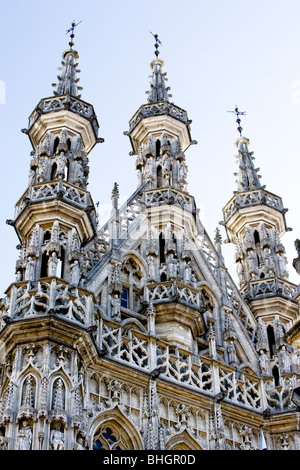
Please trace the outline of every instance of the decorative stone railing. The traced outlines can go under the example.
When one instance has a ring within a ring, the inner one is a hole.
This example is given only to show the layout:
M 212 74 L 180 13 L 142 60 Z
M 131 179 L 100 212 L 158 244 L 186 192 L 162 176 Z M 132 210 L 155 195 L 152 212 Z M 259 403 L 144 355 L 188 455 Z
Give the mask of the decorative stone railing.
M 83 190 L 71 184 L 64 181 L 55 181 L 51 182 L 46 182 L 30 186 L 15 206 L 15 217 L 16 219 L 29 203 L 34 203 L 59 198 L 67 202 L 70 202 L 83 209 L 85 209 L 92 204 L 89 192 Z
M 29 118 L 29 129 L 31 127 L 41 114 L 57 111 L 65 109 L 69 110 L 82 116 L 90 120 L 94 128 L 96 136 L 98 132 L 98 125 L 96 117 L 93 106 L 87 103 L 76 97 L 69 95 L 63 95 L 61 96 L 55 96 L 43 99 L 39 103 Z
M 300 373 L 287 374 L 281 377 L 279 385 L 275 385 L 273 377 L 264 377 L 260 378 L 250 374 L 225 365 L 219 361 L 206 356 L 196 355 L 186 350 L 178 348 L 143 332 L 131 329 L 124 334 L 124 330 L 120 324 L 106 320 L 100 318 L 95 340 L 101 352 L 108 357 L 156 375 L 162 379 L 180 384 L 194 390 L 214 397 L 220 392 L 224 392 L 226 396 L 225 400 L 258 412 L 262 412 L 268 409 L 272 412 L 296 408 L 291 399 L 292 389 L 300 385 Z
M 265 279 L 253 281 L 245 288 L 241 290 L 243 295 L 253 299 L 263 297 L 271 297 L 277 295 L 279 295 L 290 300 L 294 300 L 297 295 L 297 286 L 290 282 L 281 278 L 271 278 L 269 279 Z
M 58 278 L 45 278 L 35 282 L 28 281 L 19 282 L 11 285 L 6 294 L 5 303 L 2 310 L 2 320 L 5 322 L 52 314 L 58 315 L 71 321 L 83 325 L 88 326 L 91 324 L 93 311 L 93 297 L 91 293 L 81 288 L 72 288 L 69 284 Z
M 143 118 L 151 116 L 164 115 L 169 115 L 177 119 L 186 124 L 188 124 L 188 119 L 186 111 L 185 111 L 178 107 L 173 104 L 166 102 L 158 103 L 152 104 L 142 105 L 130 121 L 129 124 L 129 131 L 130 133 Z
M 237 192 L 224 208 L 223 210 L 224 222 L 226 223 L 229 218 L 239 209 L 255 205 L 259 205 L 263 204 L 273 208 L 281 212 L 284 211 L 283 203 L 281 198 L 263 189 L 257 190 L 242 192 Z
M 149 335 L 150 322 L 145 319 L 145 327 L 127 327 L 118 322 L 107 319 L 103 316 L 94 302 L 93 296 L 86 290 L 78 288 L 74 292 L 67 283 L 57 278 L 46 278 L 35 283 L 20 282 L 12 285 L 7 292 L 7 297 L 1 308 L 0 330 L 10 323 L 32 318 L 53 315 L 59 320 L 60 318 L 87 329 L 92 328 L 95 343 L 100 354 L 120 363 L 141 371 L 158 376 L 162 379 L 214 397 L 220 392 L 225 392 L 225 401 L 259 412 L 262 412 L 269 408 L 270 412 L 283 411 L 296 408 L 291 399 L 292 390 L 300 385 L 300 371 L 295 372 L 295 364 L 290 373 L 283 374 L 280 378 L 280 383 L 275 385 L 273 377 L 258 377 L 253 374 L 228 366 L 219 360 L 210 357 L 207 350 L 205 355 L 197 354 L 183 348 L 176 347 L 156 337 L 154 332 Z
M 146 206 L 165 204 L 174 204 L 179 206 L 185 210 L 187 210 L 191 212 L 195 209 L 194 198 L 188 194 L 170 187 L 169 188 L 165 188 L 149 190 L 144 192 L 144 202 Z
M 141 368 L 149 371 L 151 366 L 150 363 L 149 340 L 148 335 L 138 332 L 130 330 L 125 335 L 122 327 L 118 324 L 100 319 L 98 338 L 100 351 L 104 351 L 110 357 Z
M 248 406 L 252 408 L 261 410 L 263 405 L 260 390 L 260 380 L 251 376 L 243 373 L 239 379 L 238 374 L 233 370 L 219 365 L 219 377 L 220 389 L 222 392 L 226 392 L 229 400 L 241 405 Z
M 214 389 L 214 385 L 213 380 L 214 378 L 212 364 L 207 358 L 200 358 L 177 348 L 175 350 L 168 345 L 162 342 L 157 342 L 157 366 L 162 376 L 193 387 L 212 393 Z
M 157 302 L 161 303 L 165 301 L 172 301 L 176 299 L 189 305 L 195 308 L 202 308 L 201 299 L 201 295 L 199 291 L 178 282 L 166 281 L 167 282 L 145 286 L 144 291 L 144 300 L 148 302 L 153 302 L 153 304 L 157 303 Z

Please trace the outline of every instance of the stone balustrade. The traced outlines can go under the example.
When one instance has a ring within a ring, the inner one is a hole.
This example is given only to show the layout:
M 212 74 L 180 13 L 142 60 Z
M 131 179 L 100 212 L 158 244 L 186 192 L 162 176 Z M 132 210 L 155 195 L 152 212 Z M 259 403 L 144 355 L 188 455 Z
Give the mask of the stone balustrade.
M 224 208 L 223 211 L 224 219 L 224 223 L 226 223 L 238 209 L 255 205 L 259 205 L 263 204 L 275 209 L 281 212 L 284 211 L 283 203 L 281 198 L 263 189 L 257 189 L 259 190 L 254 190 L 242 192 L 237 192 Z
M 51 199 L 60 198 L 65 201 L 70 202 L 80 208 L 85 209 L 91 205 L 91 199 L 89 194 L 87 191 L 83 190 L 72 184 L 62 181 L 55 181 L 51 182 L 45 182 L 33 185 L 29 187 L 15 206 L 15 220 L 29 203 L 33 203 L 52 200 Z

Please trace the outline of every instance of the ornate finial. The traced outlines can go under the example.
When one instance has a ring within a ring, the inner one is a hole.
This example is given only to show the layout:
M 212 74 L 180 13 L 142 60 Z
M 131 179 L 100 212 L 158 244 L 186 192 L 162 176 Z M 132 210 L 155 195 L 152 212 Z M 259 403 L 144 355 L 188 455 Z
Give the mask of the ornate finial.
M 155 53 L 157 59 L 159 54 L 160 53 L 158 49 L 160 44 L 161 46 L 162 44 L 162 42 L 158 39 L 158 35 L 157 34 L 153 34 L 150 30 L 151 35 L 152 34 L 156 41 L 155 44 L 155 50 L 156 48 Z
M 242 132 L 243 128 L 240 125 L 241 121 L 239 117 L 240 115 L 244 115 L 247 113 L 245 112 L 240 112 L 237 107 L 238 106 L 236 106 L 234 111 L 229 111 L 227 112 L 235 113 L 237 117 L 236 121 L 238 125 L 237 130 L 238 130 L 241 137 L 242 137 Z
M 74 20 L 71 25 L 71 29 L 70 27 L 66 32 L 66 34 L 71 33 L 70 36 L 70 40 L 69 45 L 71 49 L 74 45 L 74 44 L 73 40 L 75 36 L 74 31 L 75 27 L 83 21 L 80 21 L 80 22 L 76 24 Z
M 117 182 L 115 182 L 113 187 L 112 194 L 112 198 L 116 198 L 114 197 L 118 198 L 119 196 L 119 186 Z

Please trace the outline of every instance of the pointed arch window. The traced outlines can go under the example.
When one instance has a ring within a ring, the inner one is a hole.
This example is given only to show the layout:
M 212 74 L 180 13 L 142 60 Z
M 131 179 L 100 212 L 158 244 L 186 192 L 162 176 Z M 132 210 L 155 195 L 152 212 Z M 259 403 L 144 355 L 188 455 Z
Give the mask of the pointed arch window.
M 130 307 L 129 306 L 129 290 L 127 288 L 123 288 L 122 290 L 121 297 L 121 307 L 126 308 Z
M 62 246 L 61 248 L 61 253 L 59 261 L 57 273 L 58 277 L 63 278 L 64 278 L 65 260 L 65 250 Z
M 59 144 L 59 137 L 56 137 L 54 141 L 53 152 L 54 156 L 56 154 L 57 148 Z
M 259 234 L 257 230 L 255 230 L 254 233 L 254 240 L 255 244 L 260 243 L 260 238 Z
M 159 251 L 160 263 L 162 264 L 166 262 L 165 255 L 165 241 L 164 234 L 162 233 L 160 233 L 159 238 Z
M 48 275 L 48 266 L 49 256 L 46 251 L 42 254 L 41 267 L 41 278 L 49 276 Z
M 141 267 L 136 260 L 130 257 L 124 260 L 122 264 L 121 273 L 121 280 L 123 287 L 121 295 L 121 307 L 133 310 L 139 307 L 139 298 L 138 293 L 141 286 L 141 280 L 143 277 L 143 273 Z
M 160 188 L 163 186 L 162 168 L 161 165 L 158 165 L 157 168 L 157 187 Z
M 275 337 L 274 330 L 272 325 L 269 325 L 267 328 L 267 333 L 269 346 L 270 354 L 271 358 L 272 358 L 276 351 L 275 350 Z
M 35 404 L 36 388 L 36 381 L 34 377 L 30 374 L 31 375 L 28 375 L 24 381 L 23 385 L 21 401 L 21 407 L 30 409 L 34 408 Z
M 93 442 L 93 450 L 107 450 L 111 451 L 120 450 L 129 450 L 125 442 L 120 431 L 110 425 L 104 426 L 97 430 Z
M 56 177 L 57 165 L 55 161 L 52 165 L 51 170 L 51 181 L 55 180 Z
M 156 141 L 156 157 L 159 157 L 160 155 L 161 147 L 161 143 L 159 139 Z
M 66 394 L 65 385 L 62 379 L 60 377 L 55 380 L 55 381 L 53 385 L 52 398 L 52 409 L 65 410 L 65 404 Z
M 280 384 L 280 376 L 279 371 L 277 366 L 275 365 L 272 369 L 272 374 L 274 379 L 274 383 L 275 387 L 279 386 Z

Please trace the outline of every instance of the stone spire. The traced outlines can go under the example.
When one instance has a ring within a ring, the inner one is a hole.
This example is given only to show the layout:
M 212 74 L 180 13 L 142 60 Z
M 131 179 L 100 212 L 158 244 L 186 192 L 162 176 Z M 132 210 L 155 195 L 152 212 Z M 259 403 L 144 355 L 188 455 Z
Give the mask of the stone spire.
M 57 76 L 58 82 L 52 85 L 57 88 L 54 92 L 54 95 L 71 95 L 79 98 L 82 96 L 78 93 L 83 87 L 78 86 L 79 78 L 77 78 L 77 74 L 81 71 L 77 69 L 79 56 L 78 52 L 72 49 L 68 49 L 62 53 L 62 67 L 57 68 L 61 73 Z
M 159 41 L 157 35 L 152 35 L 156 38 L 155 51 L 155 59 L 151 61 L 152 74 L 150 78 L 150 91 L 146 92 L 148 96 L 148 102 L 140 107 L 129 122 L 129 132 L 124 133 L 130 137 L 133 150 L 132 154 L 137 155 L 136 164 L 139 186 L 148 182 L 148 189 L 172 187 L 181 191 L 186 191 L 187 181 L 186 182 L 187 167 L 185 161 L 185 152 L 191 144 L 197 143 L 191 139 L 190 128 L 191 121 L 188 119 L 187 112 L 170 101 L 169 89 L 166 85 L 166 75 L 163 71 L 164 61 L 158 58 L 158 47 Z
M 255 168 L 253 162 L 254 159 L 253 154 L 255 152 L 249 152 L 248 147 L 249 143 L 249 139 L 243 137 L 239 137 L 236 142 L 236 146 L 238 147 L 238 153 L 237 157 L 238 163 L 238 172 L 234 174 L 237 178 L 238 192 L 260 189 L 262 187 L 259 179 L 261 175 L 258 175 L 259 168 Z
M 268 191 L 261 184 L 257 173 L 259 169 L 255 169 L 253 162 L 253 152 L 248 151 L 249 139 L 242 136 L 238 109 L 236 108 L 239 136 L 235 143 L 238 149 L 238 172 L 236 172 L 238 188 L 223 210 L 224 221 L 222 223 L 226 229 L 228 240 L 236 246 L 235 258 L 240 288 L 242 294 L 256 317 L 268 322 L 274 321 L 274 328 L 277 320 L 275 315 L 276 309 L 290 313 L 279 317 L 285 326 L 289 321 L 293 321 L 296 311 L 293 295 L 294 287 L 289 281 L 285 251 L 281 238 L 287 230 L 291 230 L 286 225 L 285 214 L 287 210 L 283 205 L 282 198 Z M 264 298 L 263 307 L 257 302 Z
M 28 128 L 22 131 L 28 135 L 32 145 L 28 187 L 25 202 L 21 198 L 16 205 L 14 226 L 24 249 L 17 263 L 17 281 L 37 282 L 40 278 L 53 277 L 64 279 L 73 287 L 85 282 L 89 263 L 85 263 L 82 248 L 82 243 L 90 242 L 97 234 L 97 216 L 96 209 L 90 194 L 87 190 L 89 175 L 89 153 L 95 145 L 104 140 L 98 138 L 99 125 L 93 106 L 79 98 L 76 74 L 78 54 L 73 48 L 74 26 L 73 22 L 69 49 L 63 53 L 63 65 L 59 79 L 54 96 L 41 99 L 29 117 Z
M 74 29 L 79 23 L 75 24 L 75 22 L 73 22 L 70 29 L 67 30 L 67 34 L 70 33 L 70 40 L 69 44 L 70 48 L 62 53 L 62 67 L 57 68 L 61 73 L 57 76 L 58 82 L 57 84 L 55 83 L 51 85 L 57 88 L 54 92 L 54 96 L 61 95 L 71 95 L 79 98 L 82 96 L 78 93 L 83 88 L 78 86 L 79 78 L 77 78 L 77 74 L 81 71 L 77 69 L 78 63 L 79 55 L 77 51 L 73 50 L 74 42 L 74 36 L 75 38 Z
M 168 80 L 166 77 L 166 73 L 162 71 L 164 67 L 164 61 L 158 58 L 159 54 L 159 46 L 163 43 L 158 39 L 158 35 L 151 33 L 155 39 L 155 51 L 154 53 L 156 57 L 150 64 L 153 71 L 150 77 L 150 91 L 145 92 L 148 94 L 148 103 L 154 103 L 169 102 L 169 98 L 173 95 L 169 95 L 168 92 L 170 88 L 166 86 L 166 81 Z
M 152 103 L 169 102 L 169 98 L 172 96 L 168 94 L 170 88 L 165 85 L 167 80 L 166 75 L 163 71 L 164 65 L 164 61 L 157 58 L 152 61 L 151 64 L 152 72 L 150 84 L 150 91 L 146 92 L 148 95 L 148 103 Z

